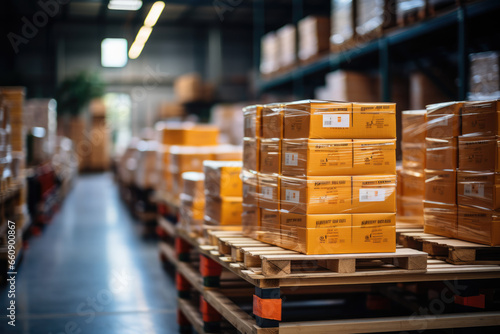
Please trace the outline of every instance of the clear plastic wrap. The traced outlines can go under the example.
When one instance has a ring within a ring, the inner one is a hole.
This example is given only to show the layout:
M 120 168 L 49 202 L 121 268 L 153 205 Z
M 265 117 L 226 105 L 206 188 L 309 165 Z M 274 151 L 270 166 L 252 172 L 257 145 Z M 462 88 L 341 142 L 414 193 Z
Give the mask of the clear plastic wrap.
M 496 136 L 484 136 L 479 137 L 473 136 L 474 137 L 461 136 L 459 139 L 459 161 L 458 166 L 460 170 L 467 171 L 483 171 L 500 172 L 500 139 Z
M 243 150 L 242 146 L 230 145 L 219 145 L 214 148 L 214 160 L 221 161 L 242 161 L 243 157 Z
M 279 243 L 281 239 L 280 216 L 280 210 L 272 210 L 261 208 L 260 211 L 260 215 L 261 225 L 258 233 L 257 234 L 257 239 L 264 242 L 273 243 Z
M 469 100 L 482 100 L 494 98 L 500 98 L 500 71 L 499 67 L 500 63 L 500 52 L 483 52 L 469 55 L 470 63 L 470 85 Z
M 316 16 L 311 15 L 304 18 L 298 22 L 298 34 L 299 46 L 298 55 L 300 60 L 304 61 L 312 58 L 324 52 L 329 50 L 330 20 L 328 17 Z
M 272 103 L 274 104 L 263 105 L 261 114 L 262 138 L 271 139 L 283 139 L 283 120 L 284 108 L 283 104 L 277 103 Z
M 457 235 L 459 239 L 491 246 L 500 246 L 500 215 L 498 212 L 491 210 L 486 210 L 481 208 L 464 206 L 458 206 L 458 224 Z
M 245 138 L 257 138 L 261 137 L 262 133 L 262 113 L 263 105 L 252 105 L 243 108 L 244 126 L 244 134 L 243 132 Z
M 282 145 L 282 174 L 288 176 L 324 176 L 347 175 L 388 174 L 394 175 L 396 172 L 396 139 L 363 140 L 337 139 L 284 139 Z
M 205 177 L 205 190 L 208 195 L 221 197 L 226 196 L 241 197 L 243 193 L 242 190 L 242 181 L 240 177 L 242 166 L 242 161 L 214 161 L 206 160 L 203 162 L 203 166 Z
M 332 0 L 331 3 L 332 10 L 331 11 L 331 32 L 330 41 L 332 45 L 337 46 L 345 44 L 353 40 L 354 36 L 354 28 L 355 24 L 354 20 L 355 16 L 354 5 L 354 1 L 350 0 Z
M 241 226 L 242 204 L 242 197 L 219 197 L 205 194 L 205 212 L 204 219 L 206 225 L 217 226 L 221 225 L 228 226 Z
M 463 102 L 446 102 L 444 103 L 440 103 L 429 105 L 427 107 L 427 138 L 450 138 L 460 136 L 460 116 L 463 105 Z
M 426 138 L 426 168 L 435 170 L 456 169 L 458 164 L 457 160 L 458 156 L 457 154 L 458 148 L 458 139 L 455 137 L 451 138 Z
M 500 135 L 500 120 L 499 116 L 500 108 L 500 100 L 491 100 L 489 101 L 484 101 L 464 102 L 461 117 L 461 127 L 462 131 L 461 134 L 465 136 L 483 136 Z
M 413 169 L 422 170 L 426 168 L 426 145 L 427 123 L 427 114 L 426 110 L 407 110 L 402 112 L 402 137 L 401 141 L 402 157 L 402 165 L 404 169 Z
M 258 173 L 254 171 L 243 169 L 241 175 L 243 191 L 243 204 L 250 206 L 258 206 Z
M 396 138 L 396 120 L 395 109 L 396 105 L 393 103 L 358 103 L 338 102 L 315 100 L 305 100 L 284 104 L 284 138 L 289 139 L 303 138 L 320 139 L 391 139 Z
M 280 197 L 281 209 L 291 212 L 307 214 L 365 213 L 395 212 L 396 186 L 396 175 L 377 175 L 375 176 L 341 176 L 319 177 L 310 177 L 298 178 L 282 176 L 280 186 Z
M 455 170 L 433 170 L 425 169 L 425 201 L 436 202 L 446 204 L 455 205 L 456 203 L 457 194 L 456 190 L 457 184 L 457 174 Z
M 261 224 L 260 215 L 260 211 L 259 207 L 255 205 L 251 205 L 243 204 L 242 207 L 242 231 L 244 236 L 251 237 L 256 237 L 258 232 L 260 231 L 260 222 Z
M 454 204 L 448 204 L 432 202 L 426 200 L 424 203 L 424 218 L 425 222 L 424 227 L 424 232 L 427 233 L 440 235 L 452 238 L 457 238 L 458 205 Z
M 496 210 L 500 209 L 500 174 L 491 172 L 458 171 L 457 174 L 457 204 L 465 206 L 473 206 L 491 210 Z
M 262 37 L 261 42 L 261 55 L 260 72 L 264 75 L 269 75 L 279 70 L 280 63 L 279 54 L 279 41 L 277 36 L 275 32 L 270 32 Z
M 423 224 L 424 215 L 424 206 L 423 202 L 424 198 L 425 180 L 424 170 L 414 169 L 403 169 L 400 171 L 397 185 L 398 189 L 398 207 L 397 209 L 398 221 L 406 223 Z
M 205 177 L 203 173 L 195 172 L 186 172 L 182 174 L 183 184 L 183 191 L 180 195 L 180 204 L 179 209 L 181 220 L 181 224 L 185 231 L 198 235 L 202 234 L 203 221 L 204 217 L 205 204 L 204 181 Z
M 275 174 L 269 174 L 259 173 L 258 176 L 258 195 L 257 195 L 259 207 L 266 209 L 273 210 L 280 210 L 280 179 L 279 175 Z
M 250 138 L 245 137 L 243 143 L 243 167 L 247 169 L 255 171 L 259 171 L 260 165 L 260 139 Z
M 281 144 L 282 140 L 278 139 L 260 139 L 260 156 L 259 160 L 260 166 L 259 171 L 265 173 L 271 174 L 274 173 L 279 174 L 281 171 Z

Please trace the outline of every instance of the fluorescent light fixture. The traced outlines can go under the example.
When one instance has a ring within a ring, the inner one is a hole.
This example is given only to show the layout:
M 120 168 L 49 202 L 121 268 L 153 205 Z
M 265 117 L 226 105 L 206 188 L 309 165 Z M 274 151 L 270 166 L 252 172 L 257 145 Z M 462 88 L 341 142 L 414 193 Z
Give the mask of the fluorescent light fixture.
M 145 17 L 144 25 L 149 27 L 153 27 L 155 25 L 159 18 L 166 4 L 162 1 L 156 1 L 152 6 L 146 18 Z
M 142 1 L 140 0 L 111 0 L 108 5 L 109 10 L 122 10 L 135 11 L 141 8 L 142 6 Z
M 128 60 L 127 55 L 128 44 L 126 39 L 120 38 L 107 38 L 102 41 L 101 46 L 101 63 L 103 67 L 124 67 L 127 63 Z
M 147 41 L 152 31 L 152 27 L 142 26 L 139 31 L 137 35 L 134 43 L 136 42 L 141 44 L 145 44 Z
M 134 59 L 138 58 L 142 51 L 144 47 L 144 44 L 134 42 L 131 47 L 129 51 L 128 55 L 130 59 Z

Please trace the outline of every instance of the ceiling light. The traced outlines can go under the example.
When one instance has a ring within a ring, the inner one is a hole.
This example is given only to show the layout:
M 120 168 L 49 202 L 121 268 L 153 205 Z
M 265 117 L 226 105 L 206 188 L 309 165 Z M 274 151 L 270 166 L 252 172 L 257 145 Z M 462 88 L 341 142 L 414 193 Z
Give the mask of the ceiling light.
M 149 27 L 153 27 L 156 23 L 160 16 L 166 4 L 162 1 L 156 1 L 152 6 L 144 22 L 144 25 Z
M 111 0 L 108 5 L 109 10 L 122 10 L 135 11 L 141 8 L 142 6 L 142 1 L 140 0 Z
M 149 37 L 152 31 L 152 27 L 142 26 L 139 31 L 137 35 L 134 43 L 137 42 L 141 44 L 145 44 Z
M 127 63 L 128 60 L 127 55 L 127 50 L 128 46 L 127 44 L 127 40 L 123 38 L 107 38 L 102 41 L 101 46 L 101 63 L 103 67 L 124 67 Z
M 131 47 L 129 51 L 128 55 L 130 59 L 134 59 L 138 58 L 142 51 L 144 47 L 144 44 L 134 42 Z

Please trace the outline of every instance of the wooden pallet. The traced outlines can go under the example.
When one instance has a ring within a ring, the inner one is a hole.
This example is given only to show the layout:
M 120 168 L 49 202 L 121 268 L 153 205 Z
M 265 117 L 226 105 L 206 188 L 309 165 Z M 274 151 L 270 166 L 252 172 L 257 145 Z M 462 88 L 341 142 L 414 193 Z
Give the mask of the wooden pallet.
M 453 264 L 463 265 L 464 264 L 500 264 L 500 247 L 493 247 L 445 237 L 437 235 L 425 233 L 402 233 L 400 238 L 404 247 L 412 248 L 423 251 L 436 258 L 441 259 Z
M 268 277 L 293 277 L 294 275 L 315 274 L 324 272 L 329 273 L 343 274 L 354 273 L 368 269 L 384 271 L 384 270 L 413 271 L 425 272 L 427 264 L 427 254 L 407 248 L 398 248 L 395 253 L 338 254 L 326 255 L 305 255 L 286 249 L 268 244 L 241 235 L 222 236 L 216 234 L 215 239 L 217 243 L 212 250 L 212 254 L 218 253 L 243 268 Z

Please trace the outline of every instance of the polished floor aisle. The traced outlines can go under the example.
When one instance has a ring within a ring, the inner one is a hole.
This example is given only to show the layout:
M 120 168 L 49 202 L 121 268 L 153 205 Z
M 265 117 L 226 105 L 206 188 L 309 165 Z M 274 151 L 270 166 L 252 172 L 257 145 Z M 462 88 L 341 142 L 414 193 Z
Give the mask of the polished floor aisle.
M 82 175 L 52 223 L 48 225 L 40 236 L 31 238 L 18 272 L 16 286 L 17 315 L 15 328 L 7 325 L 7 319 L 3 318 L 0 324 L 0 333 L 42 333 L 46 334 L 75 333 L 109 334 L 114 333 L 177 333 L 175 284 L 162 268 L 158 258 L 158 249 L 155 241 L 148 241 L 141 238 L 139 224 L 135 223 L 118 197 L 117 189 L 110 174 Z M 6 291 L 2 287 L 0 302 L 1 314 L 5 314 L 8 301 Z

